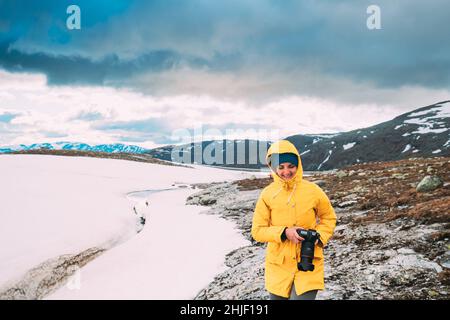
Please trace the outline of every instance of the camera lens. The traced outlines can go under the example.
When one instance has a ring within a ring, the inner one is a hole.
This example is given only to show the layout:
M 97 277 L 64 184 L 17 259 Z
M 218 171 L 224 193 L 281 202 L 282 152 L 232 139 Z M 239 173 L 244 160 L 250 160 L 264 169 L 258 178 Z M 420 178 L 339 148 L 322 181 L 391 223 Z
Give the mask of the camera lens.
M 313 262 L 314 254 L 315 243 L 318 238 L 318 233 L 314 230 L 305 230 L 297 229 L 297 233 L 304 238 L 301 244 L 300 258 L 300 263 L 298 263 L 298 270 L 303 271 L 314 271 L 314 266 Z

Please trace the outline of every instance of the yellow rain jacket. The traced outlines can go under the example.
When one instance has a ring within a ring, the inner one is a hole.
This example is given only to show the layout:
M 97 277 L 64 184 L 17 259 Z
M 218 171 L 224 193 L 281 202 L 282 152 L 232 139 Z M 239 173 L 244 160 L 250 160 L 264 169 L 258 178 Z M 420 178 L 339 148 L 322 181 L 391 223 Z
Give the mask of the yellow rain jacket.
M 286 182 L 272 171 L 272 176 L 274 180 L 270 185 L 263 189 L 256 204 L 253 219 L 251 232 L 254 239 L 259 242 L 268 242 L 266 251 L 265 272 L 265 281 L 266 289 L 273 294 L 285 297 L 289 297 L 292 285 L 294 283 L 297 296 L 311 290 L 324 290 L 324 279 L 323 248 L 332 235 L 336 224 L 336 216 L 333 208 L 328 198 L 319 186 L 311 182 L 302 179 L 303 173 L 300 156 L 294 145 L 285 139 L 271 145 L 266 156 L 266 161 L 268 165 L 272 154 L 277 153 L 295 153 L 298 157 L 298 168 L 295 176 Z M 300 260 L 300 244 L 295 244 L 288 240 L 282 241 L 281 236 L 285 228 L 295 226 L 304 229 L 314 229 L 320 233 L 320 241 L 315 247 L 313 263 L 315 267 L 314 271 L 298 271 L 297 264 Z

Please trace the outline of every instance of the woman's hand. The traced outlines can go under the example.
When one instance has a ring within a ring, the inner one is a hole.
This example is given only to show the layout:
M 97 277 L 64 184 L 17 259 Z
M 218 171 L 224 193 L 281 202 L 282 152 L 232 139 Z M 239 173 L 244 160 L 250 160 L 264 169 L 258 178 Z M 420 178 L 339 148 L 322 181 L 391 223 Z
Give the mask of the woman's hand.
M 296 230 L 302 228 L 296 227 L 290 227 L 285 230 L 285 232 L 287 239 L 296 244 L 297 244 L 304 240 L 297 232 Z

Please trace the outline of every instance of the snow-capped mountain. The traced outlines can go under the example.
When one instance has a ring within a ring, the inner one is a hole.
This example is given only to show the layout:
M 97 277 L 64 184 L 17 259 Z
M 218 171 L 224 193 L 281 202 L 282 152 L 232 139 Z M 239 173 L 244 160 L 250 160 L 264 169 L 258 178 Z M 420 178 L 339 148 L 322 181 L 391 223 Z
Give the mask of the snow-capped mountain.
M 28 145 L 22 144 L 14 146 L 0 147 L 0 153 L 7 153 L 17 151 L 23 151 L 40 149 L 53 150 L 68 150 L 89 151 L 96 152 L 117 153 L 121 152 L 128 153 L 143 153 L 149 150 L 138 146 L 121 144 L 109 144 L 91 145 L 84 143 L 62 142 L 56 142 L 54 143 L 39 143 Z
M 450 101 L 444 101 L 429 106 L 423 107 L 401 115 L 389 121 L 370 127 L 332 135 L 296 135 L 285 138 L 294 143 L 301 154 L 304 170 L 326 170 L 363 162 L 396 160 L 415 157 L 450 156 Z
M 296 135 L 285 138 L 296 146 L 302 158 L 303 169 L 308 171 L 327 170 L 364 162 L 386 161 L 417 157 L 450 156 L 450 100 L 423 107 L 401 115 L 389 121 L 365 128 L 333 134 Z M 176 146 L 180 151 L 178 156 L 187 156 L 187 163 L 205 164 L 239 168 L 250 168 L 254 169 L 265 168 L 265 152 L 271 143 L 270 141 L 244 140 L 229 140 L 205 141 L 178 146 L 170 145 L 152 149 L 147 149 L 133 145 L 113 144 L 90 145 L 82 143 L 58 142 L 16 146 L 0 148 L 0 153 L 38 149 L 92 151 L 97 152 L 116 153 L 120 152 L 145 154 L 157 159 L 172 161 L 172 152 Z M 197 154 L 202 155 L 202 151 L 196 154 L 196 150 L 205 150 L 214 158 L 222 158 L 220 163 L 210 163 Z
M 389 121 L 366 128 L 340 133 L 330 134 L 296 135 L 285 138 L 296 146 L 301 156 L 304 170 L 312 171 L 333 169 L 353 164 L 375 161 L 387 161 L 415 157 L 450 156 L 450 101 L 444 101 L 429 106 L 423 107 L 401 115 Z M 249 160 L 249 144 L 258 145 L 261 141 L 249 140 L 232 140 L 230 141 L 202 141 L 201 146 L 203 150 L 212 143 L 219 143 L 218 151 L 223 155 L 223 159 L 227 159 L 227 146 L 230 144 L 234 145 L 234 150 L 245 150 L 244 162 L 230 164 L 216 164 L 223 166 L 246 168 L 257 168 L 266 167 L 263 156 L 259 158 L 263 161 L 253 165 Z M 171 152 L 174 146 L 166 146 L 150 150 L 148 153 L 157 158 L 171 161 Z M 193 149 L 200 147 L 200 143 L 185 145 L 181 148 L 190 154 L 191 161 L 195 162 Z M 270 145 L 270 142 L 261 142 L 265 144 Z

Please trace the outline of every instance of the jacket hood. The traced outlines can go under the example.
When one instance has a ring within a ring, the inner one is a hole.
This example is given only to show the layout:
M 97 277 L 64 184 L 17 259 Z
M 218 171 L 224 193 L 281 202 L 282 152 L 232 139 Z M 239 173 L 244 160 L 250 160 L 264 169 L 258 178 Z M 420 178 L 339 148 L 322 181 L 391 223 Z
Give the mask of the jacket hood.
M 271 171 L 271 174 L 275 182 L 282 185 L 286 189 L 291 189 L 294 185 L 302 180 L 303 172 L 301 160 L 300 156 L 296 148 L 292 143 L 287 140 L 279 140 L 271 145 L 267 152 L 266 159 L 266 163 Z M 298 158 L 298 165 L 296 174 L 290 180 L 286 181 L 279 177 L 269 164 L 272 154 L 277 154 L 277 153 L 281 154 L 282 153 L 291 153 L 295 154 Z

